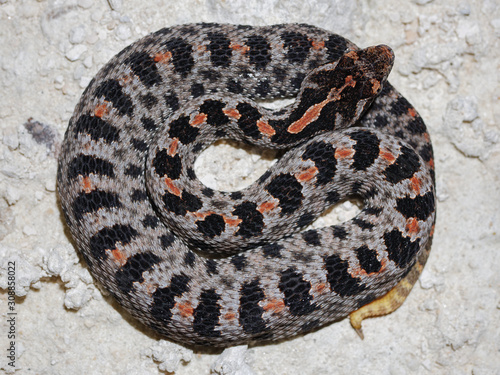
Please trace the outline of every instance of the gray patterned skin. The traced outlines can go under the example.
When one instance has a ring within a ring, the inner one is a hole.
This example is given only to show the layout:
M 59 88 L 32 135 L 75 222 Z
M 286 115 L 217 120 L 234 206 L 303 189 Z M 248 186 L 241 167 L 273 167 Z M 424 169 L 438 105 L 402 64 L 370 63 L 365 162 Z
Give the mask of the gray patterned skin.
M 130 45 L 112 59 L 89 84 L 75 110 L 66 133 L 58 168 L 58 190 L 66 221 L 93 276 L 138 320 L 176 342 L 193 345 L 228 346 L 257 341 L 272 341 L 302 333 L 339 319 L 389 291 L 410 269 L 430 245 L 435 216 L 434 176 L 432 148 L 427 130 L 418 113 L 386 80 L 393 63 L 393 52 L 384 45 L 361 50 L 342 37 L 312 26 L 294 24 L 259 27 L 212 24 L 194 24 L 162 29 Z M 283 157 L 253 185 L 240 192 L 226 193 L 207 188 L 198 180 L 193 170 L 194 159 L 207 147 L 220 138 L 232 138 L 260 146 L 287 150 Z M 354 194 L 363 198 L 365 207 L 354 219 L 337 226 L 303 231 L 327 207 Z M 261 108 L 254 100 L 297 96 L 296 102 L 288 107 L 275 112 Z

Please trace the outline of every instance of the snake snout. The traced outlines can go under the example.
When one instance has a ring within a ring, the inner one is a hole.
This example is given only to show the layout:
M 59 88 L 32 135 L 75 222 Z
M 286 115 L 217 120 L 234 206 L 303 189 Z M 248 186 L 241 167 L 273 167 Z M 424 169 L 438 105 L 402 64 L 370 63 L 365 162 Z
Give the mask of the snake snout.
M 376 46 L 369 47 L 363 50 L 359 51 L 359 55 L 367 67 L 367 74 L 371 71 L 375 78 L 382 81 L 387 78 L 392 68 L 394 61 L 395 57 L 394 53 L 392 49 L 386 45 L 378 45 Z

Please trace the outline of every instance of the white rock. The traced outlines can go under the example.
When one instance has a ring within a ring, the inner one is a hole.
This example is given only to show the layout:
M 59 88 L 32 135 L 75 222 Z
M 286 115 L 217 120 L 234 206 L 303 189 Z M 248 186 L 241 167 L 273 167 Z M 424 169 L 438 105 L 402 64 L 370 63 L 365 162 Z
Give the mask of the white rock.
M 465 39 L 468 44 L 471 45 L 479 44 L 481 40 L 480 30 L 479 25 L 475 22 L 471 20 L 461 20 L 458 24 L 456 30 L 457 34 L 460 38 Z
M 88 8 L 92 7 L 93 3 L 93 0 L 78 0 L 78 6 L 79 6 L 84 9 L 88 9 Z
M 459 13 L 463 16 L 469 16 L 471 13 L 471 7 L 469 3 L 462 3 L 459 7 Z
M 39 282 L 41 277 L 45 276 L 40 268 L 31 264 L 32 260 L 29 260 L 18 255 L 19 251 L 18 249 L 8 248 L 0 245 L 0 289 L 7 289 L 7 274 L 13 263 L 15 268 L 14 275 L 15 273 L 15 295 L 19 297 L 25 296 L 28 292 L 32 284 Z
M 46 191 L 51 192 L 55 192 L 56 190 L 56 179 L 54 178 L 48 178 L 50 179 L 46 180 L 44 187 Z
M 169 373 L 173 373 L 177 371 L 181 362 L 190 362 L 192 358 L 193 353 L 192 351 L 174 343 L 163 340 L 159 340 L 158 342 L 152 345 L 142 353 L 143 356 L 151 358 L 156 362 L 159 362 L 158 368 L 161 372 L 165 371 Z
M 86 35 L 85 27 L 82 25 L 78 25 L 80 26 L 75 27 L 70 30 L 70 34 L 69 39 L 70 43 L 75 44 L 80 44 L 84 42 Z
M 78 60 L 81 56 L 81 55 L 87 51 L 87 47 L 85 45 L 79 44 L 80 45 L 76 45 L 66 52 L 66 58 L 72 62 Z
M 122 7 L 122 0 L 108 0 L 108 3 L 111 9 L 115 11 L 120 10 Z
M 465 155 L 471 157 L 479 157 L 484 159 L 488 157 L 488 154 L 493 145 L 498 142 L 499 135 L 495 130 L 487 129 L 486 124 L 478 117 L 477 102 L 477 98 L 473 96 L 464 97 L 458 96 L 447 104 L 446 111 L 444 118 L 444 128 L 447 135 L 454 146 Z
M 65 83 L 64 78 L 64 76 L 60 75 L 56 75 L 54 78 L 54 87 L 59 90 L 63 87 Z
M 36 235 L 37 233 L 37 231 L 35 227 L 31 225 L 25 225 L 23 228 L 23 233 L 28 236 Z
M 88 69 L 92 67 L 93 59 L 91 55 L 90 55 L 86 57 L 85 58 L 83 61 L 83 65 Z
M 497 38 L 500 38 L 500 18 L 497 18 L 490 21 L 490 25 L 494 28 L 495 34 Z
M 15 150 L 19 146 L 19 142 L 18 133 L 15 131 L 10 131 L 6 130 L 3 136 L 2 140 L 3 144 L 7 146 L 10 150 Z
M 211 367 L 211 370 L 216 373 L 222 375 L 254 375 L 255 373 L 245 362 L 248 349 L 248 345 L 242 345 L 225 349 L 215 362 Z
M 66 269 L 64 258 L 60 251 L 57 249 L 50 250 L 48 255 L 44 257 L 44 263 L 47 271 L 52 275 L 59 275 Z
M 117 36 L 120 40 L 126 40 L 130 38 L 131 36 L 131 31 L 129 27 L 125 25 L 121 24 L 119 24 L 115 31 Z
M 72 288 L 66 292 L 64 300 L 64 304 L 66 308 L 71 309 L 78 310 L 84 306 L 91 299 L 92 295 L 92 291 L 83 283 L 79 283 L 75 288 Z
M 5 196 L 4 196 L 7 201 L 8 204 L 11 205 L 15 204 L 19 199 L 21 195 L 19 189 L 20 188 L 16 188 L 11 185 L 10 184 L 7 188 Z

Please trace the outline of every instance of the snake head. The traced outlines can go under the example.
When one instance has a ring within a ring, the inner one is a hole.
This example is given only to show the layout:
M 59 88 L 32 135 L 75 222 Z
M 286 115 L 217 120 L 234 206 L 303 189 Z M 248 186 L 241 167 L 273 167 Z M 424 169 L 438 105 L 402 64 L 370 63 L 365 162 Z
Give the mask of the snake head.
M 344 72 L 344 74 L 352 75 L 354 80 L 360 84 L 363 88 L 360 99 L 373 98 L 380 92 L 392 68 L 394 61 L 394 53 L 391 48 L 385 45 L 378 45 L 355 51 L 350 51 L 343 56 L 339 61 L 336 68 L 340 72 Z
M 325 64 L 313 70 L 303 81 L 302 88 L 290 117 L 293 121 L 287 130 L 291 134 L 296 134 L 306 129 L 312 134 L 329 130 L 346 128 L 354 125 L 380 92 L 392 68 L 394 57 L 393 51 L 385 45 L 381 45 L 359 50 L 351 50 L 345 53 L 337 62 Z

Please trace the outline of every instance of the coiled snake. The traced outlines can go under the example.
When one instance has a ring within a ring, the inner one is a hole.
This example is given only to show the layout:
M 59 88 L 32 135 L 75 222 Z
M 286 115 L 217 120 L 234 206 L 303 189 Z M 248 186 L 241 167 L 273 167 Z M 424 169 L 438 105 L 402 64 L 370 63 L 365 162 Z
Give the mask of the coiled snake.
M 116 55 L 92 80 L 77 105 L 65 136 L 58 168 L 58 191 L 67 223 L 92 275 L 137 319 L 173 340 L 187 344 L 226 346 L 249 342 L 276 340 L 310 330 L 343 317 L 390 291 L 401 279 L 425 263 L 429 251 L 435 217 L 433 154 L 427 129 L 415 109 L 386 80 L 395 57 L 389 47 L 381 46 L 359 49 L 345 38 L 312 26 L 294 24 L 259 27 L 212 24 L 191 24 L 162 29 L 137 41 Z M 217 139 L 234 139 L 263 147 L 287 150 L 279 161 L 246 190 L 228 193 L 207 188 L 197 179 L 192 166 L 197 156 Z M 330 205 L 355 194 L 364 200 L 364 208 L 356 217 L 340 225 L 308 230 L 304 229 Z M 275 111 L 261 107 L 254 100 L 296 96 L 295 103 Z

